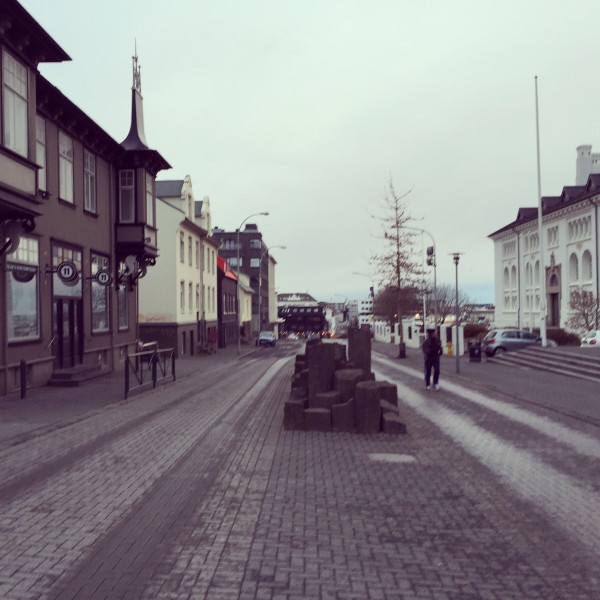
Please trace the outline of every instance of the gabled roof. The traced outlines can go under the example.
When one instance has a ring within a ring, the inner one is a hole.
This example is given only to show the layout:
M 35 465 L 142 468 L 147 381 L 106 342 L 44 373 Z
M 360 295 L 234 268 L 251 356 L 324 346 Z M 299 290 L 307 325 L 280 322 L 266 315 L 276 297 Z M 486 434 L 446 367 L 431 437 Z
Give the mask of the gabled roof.
M 171 198 L 175 197 L 180 198 L 182 190 L 184 184 L 184 180 L 156 180 L 156 196 L 162 198 Z
M 563 208 L 586 200 L 600 193 L 600 174 L 590 174 L 585 186 L 564 186 L 560 196 L 549 196 L 541 198 L 543 216 Z M 523 207 L 518 210 L 516 219 L 510 223 L 488 235 L 488 237 L 492 237 L 498 234 L 503 233 L 527 222 L 537 220 L 538 216 L 538 207 Z
M 217 267 L 220 271 L 224 273 L 224 276 L 237 282 L 237 278 L 235 274 L 231 269 L 228 262 L 221 256 L 217 256 Z

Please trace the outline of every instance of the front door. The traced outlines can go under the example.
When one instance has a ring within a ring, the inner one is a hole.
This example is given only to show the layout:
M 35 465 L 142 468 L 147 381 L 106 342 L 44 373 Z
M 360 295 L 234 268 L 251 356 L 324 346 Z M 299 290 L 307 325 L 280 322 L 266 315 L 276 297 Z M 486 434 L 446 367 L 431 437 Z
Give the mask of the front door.
M 81 299 L 55 298 L 53 304 L 54 364 L 55 368 L 68 368 L 81 364 L 83 359 L 83 322 L 82 303 Z

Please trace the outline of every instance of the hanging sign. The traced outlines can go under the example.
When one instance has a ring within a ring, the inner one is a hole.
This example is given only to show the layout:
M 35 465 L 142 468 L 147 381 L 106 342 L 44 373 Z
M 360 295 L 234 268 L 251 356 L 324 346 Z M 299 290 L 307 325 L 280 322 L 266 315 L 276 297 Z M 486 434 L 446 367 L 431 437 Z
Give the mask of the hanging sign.
M 78 279 L 78 273 L 77 268 L 74 262 L 70 261 L 64 261 L 59 264 L 57 268 L 57 274 L 59 278 L 64 284 L 73 286 L 77 283 Z
M 99 269 L 95 275 L 95 279 L 97 283 L 103 286 L 109 286 L 112 281 L 112 277 L 110 273 L 107 269 Z

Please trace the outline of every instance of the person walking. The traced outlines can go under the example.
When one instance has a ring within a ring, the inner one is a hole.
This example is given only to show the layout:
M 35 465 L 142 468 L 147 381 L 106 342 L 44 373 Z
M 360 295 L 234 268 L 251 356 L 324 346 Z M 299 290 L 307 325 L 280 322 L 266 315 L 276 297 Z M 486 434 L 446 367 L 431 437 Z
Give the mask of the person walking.
M 431 375 L 433 369 L 433 389 L 437 391 L 439 388 L 440 362 L 440 357 L 443 352 L 441 343 L 435 329 L 427 329 L 427 336 L 422 345 L 422 349 L 424 356 L 424 373 L 426 389 L 431 389 Z

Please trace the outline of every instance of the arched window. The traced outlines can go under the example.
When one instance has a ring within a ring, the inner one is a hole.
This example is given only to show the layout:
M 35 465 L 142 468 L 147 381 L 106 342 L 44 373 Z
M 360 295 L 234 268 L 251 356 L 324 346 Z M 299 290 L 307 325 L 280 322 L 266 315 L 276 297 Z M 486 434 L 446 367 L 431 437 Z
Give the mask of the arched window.
M 517 285 L 517 273 L 516 268 L 514 265 L 511 270 L 511 289 L 516 289 Z
M 569 259 L 569 283 L 576 283 L 579 279 L 579 269 L 578 260 L 576 254 L 572 253 Z
M 504 290 L 508 290 L 510 282 L 509 281 L 509 271 L 507 267 L 506 266 L 503 273 L 504 289 Z
M 540 265 L 539 261 L 536 261 L 535 265 L 534 274 L 534 284 L 535 286 L 539 286 L 540 282 Z
M 592 257 L 590 252 L 587 249 L 583 254 L 582 258 L 582 262 L 581 275 L 582 280 L 587 282 L 592 280 Z

